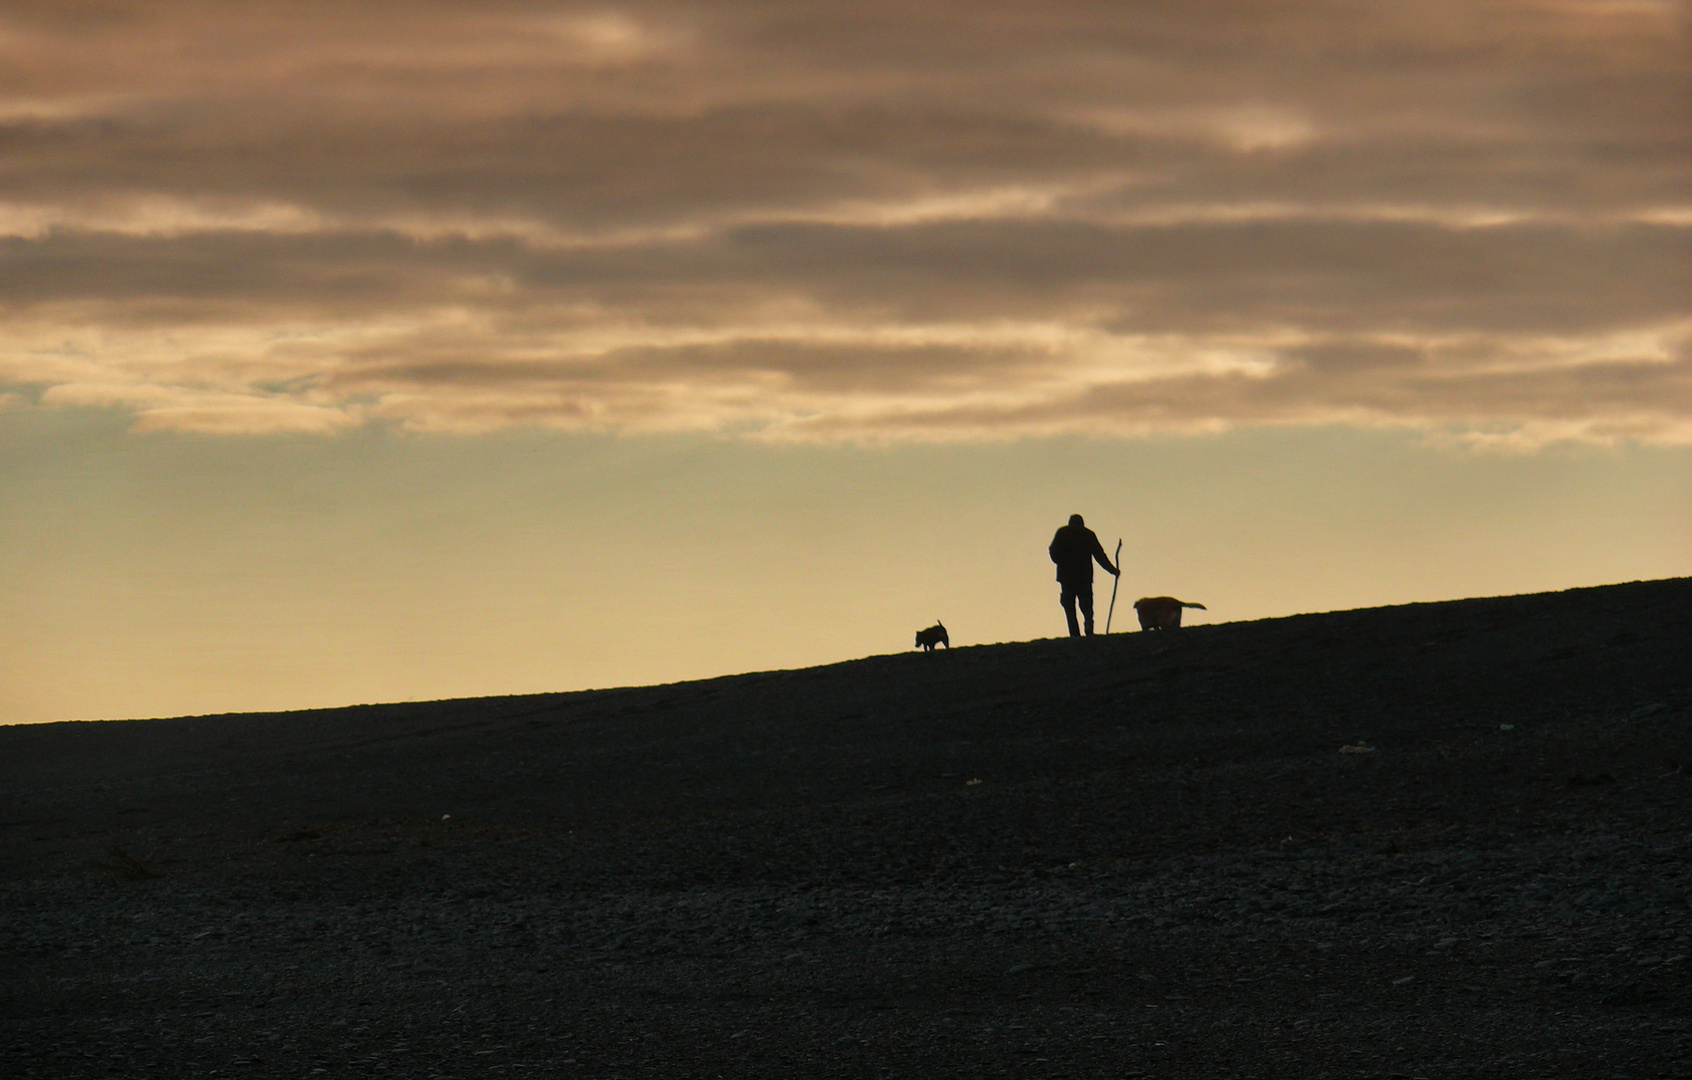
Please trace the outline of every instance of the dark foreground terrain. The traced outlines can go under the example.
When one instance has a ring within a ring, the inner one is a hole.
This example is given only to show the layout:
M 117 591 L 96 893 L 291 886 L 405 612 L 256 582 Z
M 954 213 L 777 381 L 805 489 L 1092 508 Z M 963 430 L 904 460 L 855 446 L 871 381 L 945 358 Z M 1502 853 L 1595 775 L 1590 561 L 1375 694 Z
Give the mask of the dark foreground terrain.
M 1143 634 L 980 647 L 641 689 L 260 715 L 0 728 L 0 1077 L 653 1077 L 1006 1075 L 1036 1077 L 1692 1077 L 1692 779 L 1692 579 L 1349 612 Z

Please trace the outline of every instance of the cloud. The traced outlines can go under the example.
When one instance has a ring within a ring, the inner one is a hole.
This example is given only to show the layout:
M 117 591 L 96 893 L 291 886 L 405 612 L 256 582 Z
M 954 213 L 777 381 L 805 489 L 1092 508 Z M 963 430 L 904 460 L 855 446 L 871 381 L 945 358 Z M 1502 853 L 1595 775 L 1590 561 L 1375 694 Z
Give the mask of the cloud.
M 176 430 L 215 434 L 232 434 L 256 432 L 325 434 L 355 425 L 361 421 L 356 411 L 308 404 L 288 397 L 275 395 L 218 393 L 166 385 L 127 383 L 62 383 L 46 389 L 41 396 L 44 404 L 128 408 L 135 414 L 138 431 Z
M 327 432 L 366 422 L 465 432 L 534 424 L 608 431 L 713 430 L 771 439 L 949 440 L 1070 432 L 1125 434 L 1271 423 L 1389 424 L 1473 433 L 1476 443 L 1526 445 L 1563 438 L 1689 441 L 1692 415 L 1686 376 L 1692 237 L 1692 73 L 1680 11 L 1672 4 L 1562 0 L 1272 5 L 1216 0 L 1165 8 L 1077 0 L 1056 4 L 767 4 L 307 3 L 110 2 L 12 4 L 0 19 L 0 379 L 46 407 L 81 404 L 132 410 L 142 430 Z

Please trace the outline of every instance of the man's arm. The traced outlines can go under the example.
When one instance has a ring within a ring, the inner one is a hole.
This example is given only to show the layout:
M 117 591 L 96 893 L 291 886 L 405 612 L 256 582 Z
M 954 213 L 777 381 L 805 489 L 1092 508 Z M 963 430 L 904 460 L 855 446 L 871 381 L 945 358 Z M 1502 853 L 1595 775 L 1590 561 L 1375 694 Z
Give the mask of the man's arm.
M 1114 576 L 1119 576 L 1119 569 L 1113 565 L 1103 549 L 1102 545 L 1094 533 L 1093 538 L 1093 556 L 1100 565 L 1108 572 Z

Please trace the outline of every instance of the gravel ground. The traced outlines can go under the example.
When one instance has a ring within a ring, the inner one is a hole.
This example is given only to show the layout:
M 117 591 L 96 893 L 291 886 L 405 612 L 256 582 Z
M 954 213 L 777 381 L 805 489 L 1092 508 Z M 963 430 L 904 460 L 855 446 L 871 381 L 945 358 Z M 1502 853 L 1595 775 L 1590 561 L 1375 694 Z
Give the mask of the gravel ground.
M 823 668 L 639 689 L 263 715 L 0 728 L 0 1076 L 549 1076 L 1692 1077 L 1692 812 L 1692 580 L 1671 580 L 1550 594 L 1346 612 L 1072 642 L 1056 640 L 879 657 Z

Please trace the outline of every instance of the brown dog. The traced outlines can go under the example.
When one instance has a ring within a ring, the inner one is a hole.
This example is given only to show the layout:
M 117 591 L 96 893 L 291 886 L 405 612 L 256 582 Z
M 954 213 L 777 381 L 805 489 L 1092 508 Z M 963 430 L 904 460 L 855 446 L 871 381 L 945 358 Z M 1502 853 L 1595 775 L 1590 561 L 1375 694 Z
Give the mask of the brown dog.
M 915 638 L 915 646 L 920 647 L 927 651 L 932 651 L 937 644 L 944 645 L 949 649 L 949 636 L 945 627 L 938 621 L 934 626 L 918 631 Z
M 1172 597 L 1143 597 L 1134 604 L 1142 630 L 1163 630 L 1180 628 L 1183 608 L 1192 608 L 1207 610 L 1203 604 L 1184 602 Z

